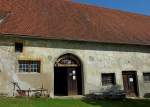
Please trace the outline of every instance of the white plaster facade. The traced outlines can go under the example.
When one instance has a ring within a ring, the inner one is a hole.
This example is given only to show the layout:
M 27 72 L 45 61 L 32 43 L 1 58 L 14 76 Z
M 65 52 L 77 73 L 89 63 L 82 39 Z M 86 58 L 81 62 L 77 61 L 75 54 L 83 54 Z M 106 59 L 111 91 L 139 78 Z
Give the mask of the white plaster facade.
M 0 39 L 0 77 L 0 93 L 9 94 L 7 95 L 12 96 L 13 84 L 12 86 L 11 81 L 18 81 L 22 88 L 28 88 L 35 89 L 40 88 L 43 83 L 44 88 L 48 89 L 50 96 L 53 97 L 54 93 L 54 64 L 58 57 L 66 53 L 70 53 L 78 57 L 81 61 L 83 66 L 82 70 L 83 74 L 83 93 L 88 94 L 94 91 L 100 91 L 104 90 L 109 87 L 102 86 L 101 77 L 101 73 L 115 73 L 116 80 L 116 84 L 120 86 L 122 90 L 123 87 L 122 71 L 136 71 L 137 73 L 138 87 L 139 97 L 143 97 L 145 93 L 150 93 L 150 82 L 144 82 L 143 77 L 143 72 L 150 72 L 150 47 L 148 46 L 129 45 L 113 44 L 106 44 L 90 42 L 73 41 L 53 40 L 47 40 L 20 38 L 13 38 L 5 37 Z M 17 60 L 22 59 L 41 60 L 41 73 L 22 73 L 18 72 Z M 23 53 L 15 53 L 14 48 L 14 43 L 20 41 L 24 43 Z

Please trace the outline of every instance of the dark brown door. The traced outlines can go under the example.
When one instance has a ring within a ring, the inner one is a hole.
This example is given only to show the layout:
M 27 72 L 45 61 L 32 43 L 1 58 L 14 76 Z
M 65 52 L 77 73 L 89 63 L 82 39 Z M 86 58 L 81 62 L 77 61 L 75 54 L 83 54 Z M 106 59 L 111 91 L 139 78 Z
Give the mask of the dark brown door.
M 124 71 L 123 74 L 123 79 L 124 89 L 127 95 L 127 96 L 132 97 L 134 97 L 138 95 L 137 86 L 137 76 L 135 71 Z
M 67 74 L 68 76 L 67 72 L 67 68 L 65 67 L 55 67 L 54 70 L 55 68 L 54 77 L 54 94 L 57 96 L 64 96 L 68 95 L 68 90 L 67 85 L 68 83 Z
M 68 95 L 77 95 L 78 94 L 77 83 L 77 73 L 76 68 L 68 68 Z

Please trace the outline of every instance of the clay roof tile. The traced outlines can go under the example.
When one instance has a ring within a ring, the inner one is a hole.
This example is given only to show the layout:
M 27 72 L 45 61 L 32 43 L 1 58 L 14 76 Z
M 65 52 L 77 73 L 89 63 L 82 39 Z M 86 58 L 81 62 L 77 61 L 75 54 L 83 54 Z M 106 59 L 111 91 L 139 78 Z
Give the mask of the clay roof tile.
M 125 12 L 120 11 L 118 10 L 108 9 L 100 7 L 75 3 L 70 0 L 0 0 L 0 15 L 4 11 L 9 12 L 9 16 L 6 18 L 5 22 L 0 24 L 0 34 L 12 34 L 20 36 L 25 35 L 29 37 L 37 37 L 51 39 L 59 39 L 72 40 L 91 41 L 109 43 L 116 43 L 133 44 L 150 45 L 150 17 L 148 16 L 141 15 Z

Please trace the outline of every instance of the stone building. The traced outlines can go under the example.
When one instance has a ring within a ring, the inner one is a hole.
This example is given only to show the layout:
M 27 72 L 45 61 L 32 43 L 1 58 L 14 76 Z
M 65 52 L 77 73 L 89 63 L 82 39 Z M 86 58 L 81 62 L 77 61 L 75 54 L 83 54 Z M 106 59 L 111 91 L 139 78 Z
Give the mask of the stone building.
M 150 17 L 116 10 L 109 9 L 93 6 L 75 3 L 68 0 L 0 0 L 0 93 L 1 95 L 5 94 L 11 96 L 16 95 L 18 90 L 37 90 L 41 88 L 46 89 L 48 93 L 51 97 L 59 95 L 63 95 L 67 96 L 72 95 L 83 95 L 95 92 L 101 92 L 109 90 L 113 88 L 116 89 L 126 90 L 127 96 L 142 97 L 148 93 L 150 93 L 150 33 Z M 14 83 L 16 83 L 17 87 L 14 87 Z

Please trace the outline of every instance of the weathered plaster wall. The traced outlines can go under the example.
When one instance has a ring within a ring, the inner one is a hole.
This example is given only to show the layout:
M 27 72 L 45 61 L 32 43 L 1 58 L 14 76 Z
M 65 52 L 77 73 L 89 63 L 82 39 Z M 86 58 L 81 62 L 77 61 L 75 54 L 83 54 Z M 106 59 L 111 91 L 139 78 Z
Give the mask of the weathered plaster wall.
M 54 86 L 53 82 L 54 78 L 54 64 L 58 57 L 62 55 L 67 53 L 71 53 L 77 56 L 81 60 L 83 64 L 84 84 L 84 95 L 94 91 L 104 90 L 109 87 L 102 86 L 101 79 L 101 73 L 107 73 L 105 72 L 111 73 L 109 72 L 115 73 L 116 77 L 116 83 L 123 89 L 122 71 L 137 71 L 138 80 L 139 86 L 139 93 L 141 97 L 146 93 L 150 93 L 150 83 L 144 83 L 143 78 L 143 72 L 150 72 L 150 47 L 146 46 L 121 45 L 109 44 L 105 44 L 86 42 L 67 41 L 57 40 L 46 40 L 30 39 L 8 38 L 1 38 L 0 43 L 0 58 L 6 60 L 5 63 L 0 60 L 0 93 L 6 92 L 13 92 L 7 89 L 13 89 L 7 87 L 13 87 L 8 84 L 12 81 L 16 81 L 21 82 L 18 84 L 22 84 L 22 88 L 31 88 L 36 89 L 41 87 L 42 85 L 49 90 L 50 95 L 53 96 L 53 90 L 54 92 L 53 86 Z M 32 59 L 32 60 L 36 59 L 41 60 L 41 74 L 35 73 L 19 73 L 17 66 L 17 59 Z M 14 41 L 22 41 L 24 44 L 24 48 L 23 53 L 18 54 L 14 52 Z M 17 80 L 13 80 L 8 72 L 13 72 L 17 78 Z M 6 67 L 2 67 L 6 64 L 13 67 L 12 71 Z M 13 59 L 14 63 L 11 63 L 11 58 Z M 7 54 L 4 54 L 4 50 Z M 6 59 L 7 56 L 7 61 Z

